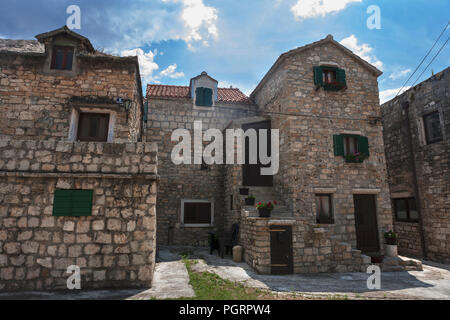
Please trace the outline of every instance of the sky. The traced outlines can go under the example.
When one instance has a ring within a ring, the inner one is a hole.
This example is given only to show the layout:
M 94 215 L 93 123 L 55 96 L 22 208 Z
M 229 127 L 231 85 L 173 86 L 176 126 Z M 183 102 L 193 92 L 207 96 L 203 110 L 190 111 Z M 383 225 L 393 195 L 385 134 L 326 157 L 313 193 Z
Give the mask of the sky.
M 71 15 L 66 12 L 70 5 L 78 5 L 81 13 L 81 29 L 73 30 L 90 39 L 95 48 L 105 52 L 124 56 L 138 55 L 144 86 L 148 83 L 179 85 L 189 85 L 189 80 L 204 71 L 219 81 L 221 87 L 239 87 L 245 94 L 250 94 L 279 56 L 284 52 L 324 38 L 329 34 L 351 50 L 384 72 L 379 79 L 380 99 L 384 102 L 394 97 L 432 46 L 450 20 L 450 0 L 380 0 L 376 1 L 360 0 L 107 0 L 0 0 L 0 38 L 19 39 L 34 39 L 35 35 L 64 26 Z M 419 76 L 450 35 L 450 27 L 447 28 L 435 47 L 419 70 L 406 85 L 406 89 L 416 82 L 421 82 L 450 65 L 450 42 L 445 46 L 430 66 Z M 380 28 L 369 28 L 367 22 L 373 15 L 373 11 L 367 12 L 372 5 L 379 8 Z

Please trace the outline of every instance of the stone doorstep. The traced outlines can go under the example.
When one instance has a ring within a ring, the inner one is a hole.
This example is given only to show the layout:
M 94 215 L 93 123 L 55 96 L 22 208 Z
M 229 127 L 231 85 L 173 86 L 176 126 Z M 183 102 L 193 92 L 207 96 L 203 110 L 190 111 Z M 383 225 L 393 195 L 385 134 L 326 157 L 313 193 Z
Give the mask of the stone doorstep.
M 400 271 L 398 272 L 409 271 L 423 271 L 422 263 L 418 260 L 400 256 L 396 257 L 384 257 L 383 262 L 380 266 L 383 272 L 393 272 Z

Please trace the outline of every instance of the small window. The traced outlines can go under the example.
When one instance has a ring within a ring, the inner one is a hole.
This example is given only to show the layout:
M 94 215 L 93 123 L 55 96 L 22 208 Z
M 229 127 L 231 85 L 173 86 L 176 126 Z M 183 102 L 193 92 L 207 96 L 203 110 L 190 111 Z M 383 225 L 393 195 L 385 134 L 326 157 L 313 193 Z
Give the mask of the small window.
M 53 216 L 92 216 L 92 208 L 93 190 L 55 190 L 53 206 Z
M 327 91 L 338 91 L 347 88 L 346 75 L 345 70 L 336 67 L 326 66 L 318 66 L 314 68 L 314 82 L 317 86 L 317 89 L 323 87 Z
M 323 80 L 324 84 L 334 84 L 337 82 L 336 75 L 336 70 L 324 70 L 323 73 Z
M 415 198 L 407 198 L 403 199 L 394 199 L 394 207 L 396 219 L 397 221 L 410 222 L 417 222 L 418 220 L 418 213 L 416 207 L 416 203 Z
M 369 143 L 367 137 L 358 135 L 341 134 L 339 135 L 333 135 L 333 142 L 334 152 L 335 156 L 341 156 L 345 158 L 346 162 L 353 163 L 361 163 L 370 156 L 369 149 Z
M 57 46 L 53 47 L 53 53 L 51 65 L 51 69 L 58 70 L 72 70 L 74 48 L 72 47 L 66 47 Z
M 89 141 L 106 142 L 108 136 L 109 122 L 110 114 L 85 113 L 80 113 L 79 118 L 77 140 L 80 141 Z
M 211 102 L 213 101 L 212 99 L 213 91 L 211 90 L 213 89 L 200 87 L 196 89 L 196 106 L 202 106 L 211 107 L 213 103 Z
M 441 128 L 439 112 L 437 111 L 434 112 L 424 116 L 423 118 L 425 133 L 427 144 L 430 144 L 442 141 L 443 139 L 442 129 Z
M 358 138 L 357 136 L 347 135 L 348 136 L 344 136 L 344 156 L 353 155 L 357 153 L 358 153 L 359 149 L 358 148 Z
M 213 216 L 212 212 L 213 210 L 213 206 L 211 202 L 205 201 L 183 201 L 182 204 L 183 208 L 182 217 L 182 222 L 184 225 L 203 226 L 208 226 L 213 224 L 212 220 Z
M 328 194 L 317 194 L 316 197 L 316 220 L 318 224 L 333 224 L 334 222 L 332 204 L 332 195 Z

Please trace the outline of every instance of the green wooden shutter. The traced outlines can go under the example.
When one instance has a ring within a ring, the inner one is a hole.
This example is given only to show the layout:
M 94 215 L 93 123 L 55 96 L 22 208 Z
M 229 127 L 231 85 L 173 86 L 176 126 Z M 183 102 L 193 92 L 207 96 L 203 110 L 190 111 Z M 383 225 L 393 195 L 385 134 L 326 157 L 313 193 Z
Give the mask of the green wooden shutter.
M 323 68 L 321 67 L 314 67 L 314 82 L 316 85 L 323 86 Z
M 365 154 L 368 156 L 370 155 L 369 150 L 368 138 L 363 136 L 358 136 L 358 150 L 360 153 Z
M 204 102 L 204 91 L 202 87 L 198 87 L 197 89 L 196 87 L 196 105 L 199 106 L 203 106 Z
M 212 106 L 212 97 L 213 93 L 212 89 L 208 88 L 204 88 L 203 92 L 204 98 L 204 106 Z
M 54 198 L 53 211 L 53 216 L 92 216 L 92 206 L 93 190 L 55 190 Z
M 334 155 L 337 156 L 344 156 L 344 139 L 343 135 L 333 135 L 334 151 Z
M 72 214 L 71 197 L 71 191 L 73 190 L 55 190 L 54 196 L 53 211 L 53 216 L 71 216 Z
M 341 84 L 343 88 L 347 87 L 346 80 L 346 74 L 345 70 L 341 69 L 337 69 L 336 72 L 336 77 L 337 82 Z

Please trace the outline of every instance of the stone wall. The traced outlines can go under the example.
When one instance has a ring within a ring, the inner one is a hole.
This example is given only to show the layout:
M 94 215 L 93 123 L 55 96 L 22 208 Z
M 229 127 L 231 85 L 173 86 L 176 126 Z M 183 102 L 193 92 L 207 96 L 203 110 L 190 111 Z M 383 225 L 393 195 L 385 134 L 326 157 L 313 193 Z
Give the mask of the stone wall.
M 116 120 L 113 141 L 118 142 L 137 141 L 141 139 L 142 113 L 142 100 L 140 84 L 137 67 L 136 58 L 123 58 L 108 56 L 78 56 L 79 73 L 75 76 L 65 76 L 56 72 L 49 74 L 44 74 L 42 70 L 46 59 L 46 54 L 24 55 L 1 53 L 0 58 L 0 107 L 2 111 L 0 115 L 0 135 L 14 135 L 17 139 L 28 140 L 47 139 L 51 138 L 68 139 L 71 117 L 73 108 L 84 107 L 98 108 L 99 106 L 116 111 Z M 128 119 L 124 109 L 115 103 L 117 97 L 133 100 Z
M 376 201 L 380 249 L 383 250 L 383 231 L 392 228 L 391 206 L 384 151 L 381 121 L 374 121 L 380 117 L 377 76 L 358 60 L 346 53 L 335 44 L 328 42 L 298 52 L 285 55 L 283 62 L 279 63 L 267 80 L 252 95 L 261 110 L 261 115 L 271 116 L 273 128 L 280 128 L 280 169 L 278 174 L 274 176 L 274 187 L 279 196 L 305 226 L 316 224 L 315 193 L 333 193 L 334 225 L 330 225 L 330 236 L 349 243 L 356 248 L 356 239 L 353 195 L 357 193 L 376 194 Z M 344 133 L 363 135 L 369 138 L 370 157 L 362 163 L 346 163 L 343 157 L 335 157 L 333 149 L 333 135 Z M 331 63 L 346 71 L 347 89 L 335 92 L 315 88 L 313 67 Z
M 241 231 L 240 241 L 246 249 L 244 252 L 244 260 L 257 271 L 264 274 L 271 274 L 271 255 L 270 234 L 269 229 L 271 224 L 278 225 L 290 225 L 292 229 L 293 249 L 293 259 L 294 273 L 342 272 L 365 272 L 370 262 L 370 257 L 361 254 L 360 250 L 354 250 L 350 244 L 341 242 L 331 237 L 330 236 L 330 228 L 322 226 L 305 226 L 300 219 L 286 220 L 272 220 L 264 218 L 243 217 L 241 221 Z
M 385 146 L 389 176 L 390 189 L 392 198 L 416 197 L 414 188 L 413 161 L 416 167 L 420 206 L 422 214 L 425 243 L 425 248 L 429 259 L 448 263 L 450 259 L 450 249 L 448 245 L 450 238 L 450 201 L 450 190 L 449 186 L 450 180 L 450 139 L 450 105 L 449 101 L 450 73 L 450 68 L 435 75 L 396 98 L 382 105 L 382 110 Z M 420 223 L 395 222 L 395 228 L 399 236 L 399 253 L 421 256 L 422 252 L 420 240 Z M 427 145 L 425 140 L 423 124 L 423 116 L 434 111 L 440 111 L 441 127 L 444 137 L 443 141 Z M 406 115 L 402 108 L 402 104 L 409 102 L 409 109 L 410 129 L 406 123 Z M 413 150 L 411 152 L 408 134 L 409 129 L 411 133 Z
M 206 170 L 202 170 L 200 164 L 183 165 L 174 165 L 171 159 L 172 148 L 179 142 L 171 141 L 172 132 L 176 129 L 189 129 L 193 138 L 193 129 L 194 121 L 202 121 L 204 130 L 215 128 L 222 130 L 234 119 L 246 117 L 254 114 L 256 106 L 217 102 L 213 109 L 194 109 L 190 99 L 174 99 L 168 100 L 152 98 L 149 102 L 149 121 L 146 131 L 146 137 L 147 141 L 157 142 L 159 147 L 159 161 L 158 172 L 161 178 L 158 188 L 158 200 L 157 209 L 158 213 L 157 240 L 159 244 L 189 245 L 200 246 L 208 245 L 208 231 L 223 229 L 225 208 L 229 207 L 229 194 L 225 194 L 224 185 L 224 172 L 226 165 L 210 165 Z M 200 200 L 209 200 L 214 201 L 214 226 L 205 228 L 184 227 L 181 223 L 181 199 Z
M 66 281 L 69 276 L 66 272 L 68 265 L 78 265 L 81 269 L 81 289 L 120 287 L 150 287 L 153 274 L 156 239 L 157 145 L 150 143 L 107 144 L 103 143 L 71 143 L 52 140 L 40 141 L 25 141 L 2 137 L 0 141 L 0 291 L 27 290 L 45 290 L 66 289 Z M 55 189 L 76 189 L 93 190 L 92 217 L 60 217 L 52 216 L 54 193 Z

